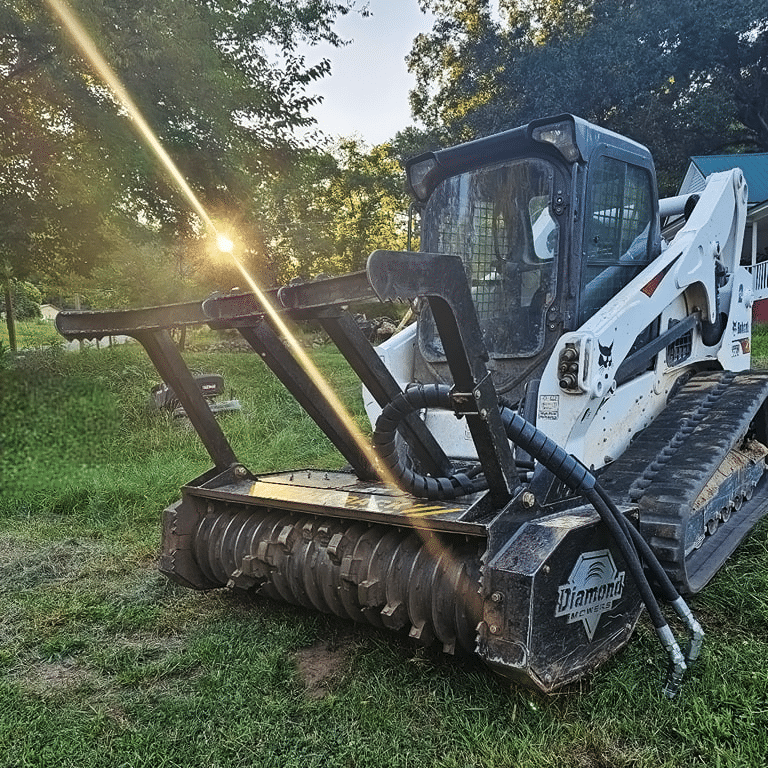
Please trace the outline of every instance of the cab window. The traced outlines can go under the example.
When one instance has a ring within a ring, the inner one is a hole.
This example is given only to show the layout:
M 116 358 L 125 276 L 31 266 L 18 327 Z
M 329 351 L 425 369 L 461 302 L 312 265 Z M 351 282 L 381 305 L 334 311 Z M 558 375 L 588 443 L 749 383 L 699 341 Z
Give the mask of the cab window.
M 600 156 L 590 169 L 590 174 L 584 238 L 579 317 L 579 325 L 583 324 L 635 277 L 650 262 L 652 255 L 650 246 L 651 224 L 653 214 L 651 177 L 647 170 L 607 156 Z

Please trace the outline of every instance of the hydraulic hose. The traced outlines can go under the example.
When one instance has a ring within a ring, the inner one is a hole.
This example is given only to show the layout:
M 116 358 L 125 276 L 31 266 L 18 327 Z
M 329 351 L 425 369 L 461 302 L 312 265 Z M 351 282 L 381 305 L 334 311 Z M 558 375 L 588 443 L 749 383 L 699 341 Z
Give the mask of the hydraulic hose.
M 425 386 L 410 386 L 385 406 L 376 422 L 373 438 L 373 442 L 381 459 L 404 488 L 416 496 L 433 500 L 450 499 L 484 490 L 487 486 L 482 476 L 472 476 L 465 472 L 459 472 L 443 477 L 433 477 L 416 472 L 401 454 L 396 441 L 397 429 L 401 421 L 412 412 L 429 408 L 447 410 L 451 410 L 450 388 L 445 385 L 434 384 Z
M 679 617 L 688 628 L 690 633 L 689 644 L 685 654 L 686 662 L 689 666 L 696 661 L 702 648 L 704 634 L 703 629 L 684 600 L 676 589 L 647 542 L 636 528 L 630 524 L 620 512 L 601 485 L 596 482 L 595 491 L 608 506 L 619 521 L 625 533 L 632 541 L 659 587 L 663 599 L 672 606 Z
M 703 640 L 703 631 L 685 602 L 679 594 L 648 544 L 623 515 L 594 476 L 582 463 L 509 407 L 502 405 L 499 412 L 508 439 L 541 464 L 573 491 L 580 494 L 594 507 L 620 551 L 634 580 L 657 634 L 669 657 L 671 670 L 663 692 L 669 699 L 676 695 L 688 664 L 698 657 Z M 383 410 L 375 425 L 374 442 L 382 459 L 405 488 L 415 495 L 432 499 L 450 499 L 484 489 L 483 477 L 471 472 L 460 472 L 444 477 L 431 477 L 416 472 L 408 465 L 398 449 L 396 434 L 400 422 L 412 411 L 431 408 L 453 410 L 449 386 L 435 384 L 427 386 L 418 385 L 410 387 L 393 399 Z M 646 575 L 643 560 L 659 587 L 661 597 L 672 606 L 688 628 L 691 635 L 686 655 L 684 656 L 660 608 Z
M 582 494 L 597 511 L 622 554 L 637 586 L 660 641 L 667 651 L 671 666 L 664 692 L 668 698 L 674 697 L 679 689 L 686 667 L 698 657 L 703 640 L 703 630 L 675 588 L 650 547 L 637 530 L 624 517 L 591 472 L 580 462 L 522 417 L 507 408 L 502 408 L 502 420 L 508 438 L 537 460 L 572 490 Z M 643 569 L 640 553 L 660 586 L 663 599 L 670 603 L 689 628 L 691 636 L 687 653 L 684 657 L 660 608 Z

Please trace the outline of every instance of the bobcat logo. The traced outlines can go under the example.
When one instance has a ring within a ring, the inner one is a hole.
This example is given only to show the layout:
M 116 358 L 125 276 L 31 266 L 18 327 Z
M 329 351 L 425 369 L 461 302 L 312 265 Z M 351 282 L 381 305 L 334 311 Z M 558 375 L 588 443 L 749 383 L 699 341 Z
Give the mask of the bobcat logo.
M 612 364 L 612 353 L 613 341 L 608 347 L 598 343 L 600 353 L 598 363 L 601 368 L 610 368 Z

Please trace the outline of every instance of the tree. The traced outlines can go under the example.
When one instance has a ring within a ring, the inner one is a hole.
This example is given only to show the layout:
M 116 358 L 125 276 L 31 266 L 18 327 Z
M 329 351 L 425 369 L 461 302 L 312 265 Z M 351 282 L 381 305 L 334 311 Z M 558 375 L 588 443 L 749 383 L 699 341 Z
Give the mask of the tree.
M 29 32 L 5 7 L 0 13 L 0 101 L 0 270 L 3 276 L 8 309 L 6 313 L 11 348 L 15 350 L 14 316 L 10 290 L 12 279 L 23 280 L 32 275 L 53 274 L 72 269 L 83 271 L 91 267 L 98 253 L 105 245 L 102 223 L 110 206 L 110 177 L 101 172 L 94 148 L 78 125 L 69 120 L 55 83 L 41 71 L 46 59 L 44 52 L 28 41 Z
M 749 36 L 746 37 L 731 33 L 722 36 L 722 55 L 718 74 L 724 79 L 723 88 L 732 91 L 738 120 L 746 129 L 749 134 L 743 138 L 745 142 L 753 141 L 756 146 L 763 150 L 768 149 L 768 20 L 762 20 Z
M 367 151 L 355 140 L 347 139 L 340 142 L 336 152 L 338 162 L 337 171 L 330 179 L 325 204 L 333 213 L 331 232 L 332 251 L 327 263 L 327 269 L 347 271 L 364 269 L 368 256 L 376 249 L 405 249 L 407 234 L 407 210 L 409 202 L 404 189 L 402 166 L 395 155 L 390 144 L 381 144 Z
M 691 0 L 685 3 L 657 0 L 640 3 L 623 0 L 593 0 L 579 3 L 507 0 L 423 0 L 422 4 L 438 16 L 432 32 L 416 39 L 408 62 L 419 83 L 412 97 L 413 114 L 429 125 L 442 125 L 455 140 L 465 140 L 521 124 L 538 117 L 569 111 L 648 144 L 656 159 L 661 184 L 673 192 L 689 155 L 738 148 L 768 149 L 768 102 L 762 73 L 766 60 L 766 11 L 764 3 L 750 0 Z
M 41 317 L 41 311 L 42 295 L 39 289 L 31 283 L 12 279 L 10 287 L 12 299 L 11 299 L 14 309 L 16 318 L 21 320 L 38 319 Z M 8 312 L 8 307 L 7 296 L 5 292 L 0 297 L 0 312 Z
M 307 86 L 330 71 L 327 59 L 311 67 L 296 52 L 300 40 L 341 42 L 332 29 L 334 19 L 354 7 L 352 0 L 298 0 L 290 5 L 277 0 L 134 0 L 79 0 L 77 10 L 103 55 L 119 72 L 128 91 L 205 206 L 218 221 L 248 220 L 251 181 L 280 169 L 298 147 L 292 131 L 311 122 L 307 111 L 316 99 L 307 93 Z M 9 0 L 0 10 L 0 259 L 18 279 L 35 273 L 62 274 L 89 272 L 102 254 L 119 251 L 138 223 L 164 248 L 172 240 L 196 238 L 201 224 L 134 133 L 120 106 L 66 37 L 45 5 L 27 0 Z
M 307 150 L 290 170 L 282 175 L 268 188 L 263 190 L 265 210 L 264 247 L 280 281 L 284 282 L 296 276 L 312 277 L 321 273 L 335 274 L 364 269 L 367 258 L 374 249 L 405 249 L 407 242 L 407 214 L 409 199 L 405 191 L 403 169 L 395 149 L 388 142 L 369 149 L 356 139 L 343 139 L 327 151 Z

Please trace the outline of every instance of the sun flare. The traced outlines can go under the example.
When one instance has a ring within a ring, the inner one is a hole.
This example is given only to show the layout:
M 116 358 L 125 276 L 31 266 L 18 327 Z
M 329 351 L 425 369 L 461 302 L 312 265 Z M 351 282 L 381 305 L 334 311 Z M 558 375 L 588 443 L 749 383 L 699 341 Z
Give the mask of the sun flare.
M 218 248 L 220 252 L 227 254 L 233 253 L 234 249 L 234 244 L 232 240 L 225 235 L 221 233 L 217 235 L 216 242 Z

